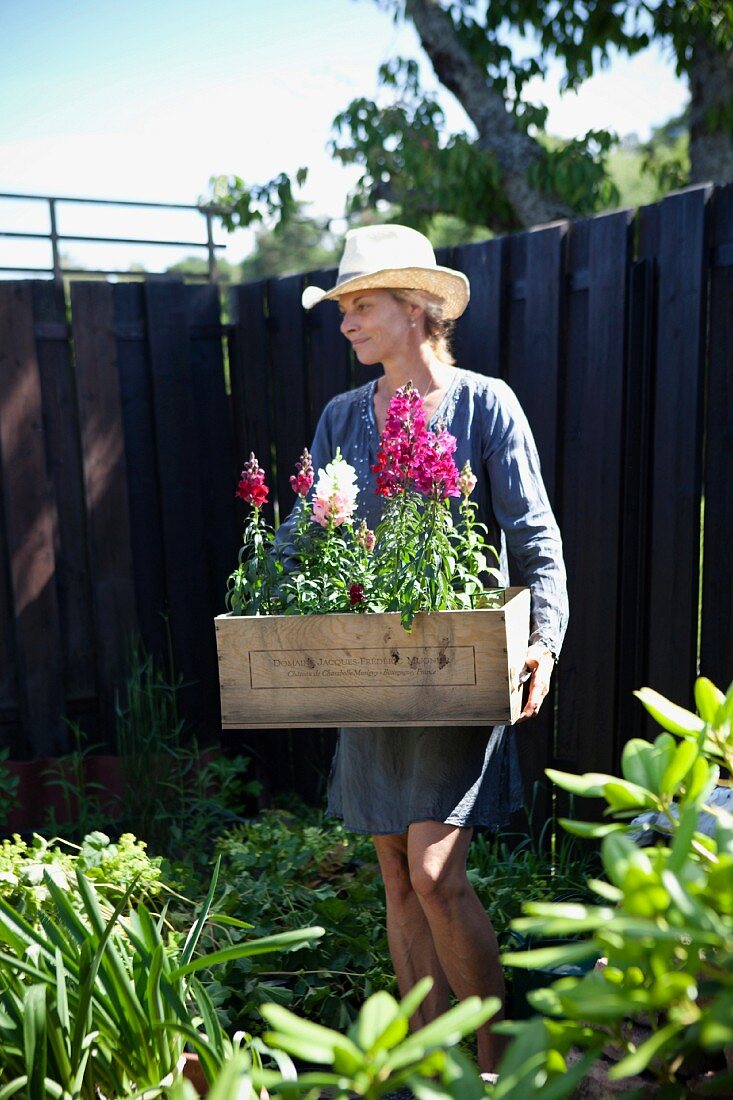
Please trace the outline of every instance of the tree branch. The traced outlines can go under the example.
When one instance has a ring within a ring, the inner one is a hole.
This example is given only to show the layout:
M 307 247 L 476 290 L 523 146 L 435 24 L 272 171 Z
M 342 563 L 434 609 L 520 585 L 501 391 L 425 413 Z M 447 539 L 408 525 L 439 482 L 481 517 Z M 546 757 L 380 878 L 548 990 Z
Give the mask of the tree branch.
M 552 195 L 546 195 L 533 188 L 527 181 L 529 168 L 543 155 L 538 142 L 519 128 L 507 109 L 503 95 L 490 84 L 484 71 L 472 58 L 459 40 L 451 17 L 436 0 L 406 0 L 405 12 L 412 20 L 439 81 L 452 92 L 463 106 L 478 130 L 478 145 L 491 153 L 499 165 L 507 198 L 515 213 L 518 225 L 526 227 L 573 216 L 571 208 Z

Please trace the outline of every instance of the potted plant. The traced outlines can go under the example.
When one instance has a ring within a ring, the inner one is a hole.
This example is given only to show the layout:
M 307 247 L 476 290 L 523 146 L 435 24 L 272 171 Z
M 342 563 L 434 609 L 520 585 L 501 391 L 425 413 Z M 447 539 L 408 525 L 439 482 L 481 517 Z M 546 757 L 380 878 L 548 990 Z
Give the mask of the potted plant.
M 250 506 L 238 567 L 229 579 L 229 614 L 216 618 L 223 727 L 435 724 L 508 723 L 519 717 L 529 623 L 529 590 L 486 587 L 499 573 L 488 561 L 495 551 L 487 545 L 470 496 L 477 482 L 468 463 L 460 473 L 452 459 L 456 441 L 445 431 L 433 432 L 425 426 L 420 395 L 408 385 L 394 394 L 375 469 L 378 491 L 387 503 L 376 532 L 354 522 L 357 494 L 356 473 L 338 453 L 316 476 L 306 449 L 290 480 L 299 500 L 285 536 L 277 540 L 260 515 L 269 491 L 254 453 L 242 472 L 238 493 Z M 460 498 L 455 518 L 449 499 Z

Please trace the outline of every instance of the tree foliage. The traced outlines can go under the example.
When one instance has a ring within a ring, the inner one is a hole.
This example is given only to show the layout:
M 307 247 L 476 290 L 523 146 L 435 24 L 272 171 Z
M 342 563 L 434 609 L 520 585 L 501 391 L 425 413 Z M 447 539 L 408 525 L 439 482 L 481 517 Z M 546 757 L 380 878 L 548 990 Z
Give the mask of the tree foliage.
M 244 281 L 249 281 L 296 273 L 305 270 L 336 265 L 339 251 L 322 221 L 307 216 L 304 212 L 304 203 L 295 202 L 292 216 L 280 220 L 276 227 L 271 229 L 261 224 L 255 232 L 255 250 L 242 262 L 241 275 Z
M 411 19 L 440 84 L 458 98 L 473 126 L 472 132 L 449 132 L 438 97 L 422 85 L 416 59 L 392 58 L 379 70 L 379 99 L 357 97 L 334 118 L 331 151 L 336 160 L 361 171 L 346 210 L 350 217 L 387 209 L 407 223 L 428 230 L 436 214 L 453 217 L 470 226 L 505 231 L 562 217 L 587 214 L 618 204 L 621 197 L 610 167 L 617 136 L 599 127 L 563 141 L 546 134 L 547 107 L 529 98 L 528 81 L 547 76 L 551 62 L 562 64 L 562 89 L 572 91 L 609 63 L 617 52 L 632 56 L 656 43 L 668 49 L 678 74 L 690 82 L 690 103 L 685 119 L 689 142 L 652 139 L 642 163 L 661 190 L 707 179 L 723 183 L 733 178 L 733 0 L 479 0 L 374 0 L 394 20 Z M 290 178 L 281 175 L 262 188 L 250 188 L 240 180 L 220 180 L 220 192 L 236 225 L 267 215 L 288 220 L 294 205 Z

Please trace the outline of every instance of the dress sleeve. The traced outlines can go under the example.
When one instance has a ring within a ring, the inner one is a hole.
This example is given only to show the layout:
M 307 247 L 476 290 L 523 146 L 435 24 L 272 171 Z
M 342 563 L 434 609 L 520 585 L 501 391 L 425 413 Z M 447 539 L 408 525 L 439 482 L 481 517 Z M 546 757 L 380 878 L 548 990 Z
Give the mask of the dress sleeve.
M 539 457 L 529 424 L 516 396 L 505 383 L 493 380 L 494 401 L 489 403 L 489 419 L 485 435 L 483 457 L 490 484 L 493 510 L 498 523 L 504 533 L 508 549 L 516 564 L 521 582 L 531 588 L 531 605 L 530 644 L 540 643 L 557 656 L 560 652 L 568 621 L 568 596 L 560 533 L 548 499 L 541 472 Z

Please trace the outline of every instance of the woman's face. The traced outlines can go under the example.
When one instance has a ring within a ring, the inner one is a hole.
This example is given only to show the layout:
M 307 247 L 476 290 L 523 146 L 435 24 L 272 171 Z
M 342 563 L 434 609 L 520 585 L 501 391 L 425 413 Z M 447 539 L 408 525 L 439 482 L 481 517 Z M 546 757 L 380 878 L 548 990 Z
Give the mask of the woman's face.
M 388 361 L 405 354 L 410 334 L 415 331 L 411 326 L 410 317 L 411 308 L 409 304 L 396 299 L 386 290 L 379 289 L 352 292 L 341 296 L 338 301 L 342 317 L 340 330 L 352 345 L 357 357 L 362 364 L 371 365 Z

